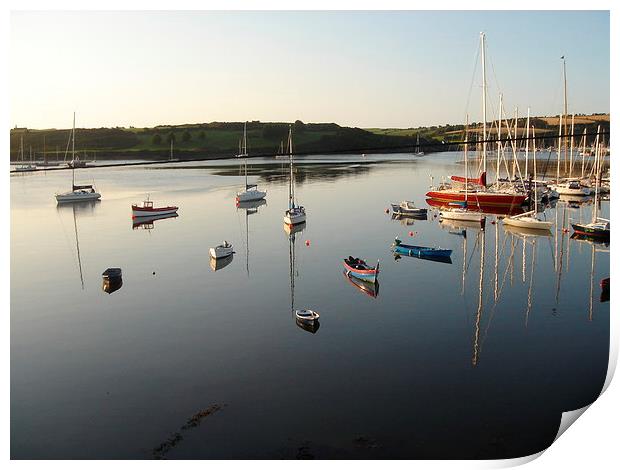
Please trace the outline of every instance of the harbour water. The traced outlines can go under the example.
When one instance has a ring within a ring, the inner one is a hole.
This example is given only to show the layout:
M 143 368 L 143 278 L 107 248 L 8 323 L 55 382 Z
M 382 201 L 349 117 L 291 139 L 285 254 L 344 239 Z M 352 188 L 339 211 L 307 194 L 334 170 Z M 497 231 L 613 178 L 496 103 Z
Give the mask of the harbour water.
M 571 238 L 570 220 L 591 220 L 592 199 L 578 203 L 560 200 L 543 215 L 556 223 L 550 236 L 534 236 L 508 231 L 495 216 L 488 216 L 484 231 L 441 224 L 429 206 L 428 220 L 394 220 L 385 210 L 389 203 L 409 199 L 424 207 L 430 178 L 462 173 L 461 154 L 447 153 L 415 158 L 408 155 L 301 157 L 296 168 L 298 201 L 307 208 L 308 221 L 301 231 L 290 235 L 281 222 L 287 203 L 287 160 L 250 160 L 252 174 L 268 197 L 265 206 L 236 208 L 234 195 L 243 183 L 240 161 L 77 170 L 77 183 L 95 183 L 103 198 L 95 204 L 57 206 L 53 193 L 69 190 L 71 173 L 63 171 L 11 174 L 11 457 L 19 459 L 130 458 L 510 458 L 538 452 L 554 441 L 562 411 L 580 408 L 596 400 L 606 376 L 609 345 L 609 302 L 601 302 L 600 280 L 609 276 L 609 246 Z M 343 275 L 342 259 L 350 255 L 380 262 L 379 291 L 365 292 Z M 405 257 L 395 260 L 389 246 L 397 235 L 406 243 L 453 249 L 450 264 Z M 130 206 L 148 196 L 157 203 L 179 205 L 178 217 L 141 224 L 132 223 Z M 207 250 L 225 240 L 232 242 L 236 252 L 230 264 L 211 266 Z M 320 326 L 311 331 L 298 327 L 291 308 L 311 308 L 321 313 Z M 122 267 L 123 285 L 110 293 L 103 290 L 101 273 L 108 267 Z M 609 201 L 601 201 L 600 216 L 609 217 Z

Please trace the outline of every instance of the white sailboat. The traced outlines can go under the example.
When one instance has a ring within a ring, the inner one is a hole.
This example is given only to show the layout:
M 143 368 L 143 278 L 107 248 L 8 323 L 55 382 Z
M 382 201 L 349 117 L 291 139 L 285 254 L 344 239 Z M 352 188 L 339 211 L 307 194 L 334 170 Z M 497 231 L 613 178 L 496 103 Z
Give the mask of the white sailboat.
M 420 150 L 420 146 L 419 133 L 417 135 L 417 139 L 415 156 L 424 156 L 425 154 L 424 152 Z
M 75 171 L 76 165 L 71 165 L 72 169 L 72 190 L 68 192 L 54 195 L 58 203 L 97 200 L 101 198 L 101 194 L 96 191 L 93 185 L 75 185 Z M 74 112 L 72 135 L 72 162 L 76 161 L 75 156 L 75 114 Z
M 231 255 L 234 253 L 233 249 L 233 245 L 227 241 L 225 241 L 221 244 L 216 246 L 209 249 L 209 253 L 211 257 L 217 259 L 226 257 Z
M 242 151 L 238 157 L 244 157 L 245 188 L 243 191 L 238 192 L 236 198 L 237 202 L 243 202 L 260 200 L 266 197 L 266 192 L 258 190 L 257 185 L 248 183 L 247 164 L 247 159 L 248 155 L 247 150 L 247 121 L 244 125 L 244 131 L 243 138 Z
M 531 229 L 549 231 L 553 224 L 553 221 L 544 221 L 537 218 L 538 208 L 538 184 L 534 183 L 534 210 L 521 214 L 504 218 L 503 223 L 506 225 L 526 229 Z M 534 143 L 533 157 L 534 177 L 535 182 L 537 179 L 536 146 Z M 527 133 L 526 144 L 529 148 L 529 136 L 530 114 L 530 110 L 528 107 L 527 126 Z M 533 137 L 535 142 L 535 131 L 533 128 Z
M 295 185 L 293 167 L 293 155 L 292 132 L 292 126 L 289 126 L 289 133 L 288 141 L 289 151 L 289 165 L 290 169 L 289 182 L 289 205 L 284 215 L 284 223 L 288 225 L 294 225 L 304 223 L 306 220 L 306 212 L 304 207 L 300 206 L 295 203 Z
M 19 160 L 21 164 L 15 167 L 15 171 L 21 172 L 25 172 L 32 171 L 36 170 L 36 167 L 32 162 L 27 164 L 24 161 L 23 139 L 23 135 L 22 134 L 20 141 L 20 147 Z
M 468 115 L 466 119 L 465 143 L 464 148 L 465 176 L 466 180 L 465 183 L 465 197 L 464 201 L 465 207 L 458 207 L 442 209 L 439 213 L 440 219 L 473 222 L 481 224 L 485 219 L 485 213 L 467 210 L 468 198 L 468 188 L 469 184 L 467 180 L 469 176 L 468 171 L 468 124 Z

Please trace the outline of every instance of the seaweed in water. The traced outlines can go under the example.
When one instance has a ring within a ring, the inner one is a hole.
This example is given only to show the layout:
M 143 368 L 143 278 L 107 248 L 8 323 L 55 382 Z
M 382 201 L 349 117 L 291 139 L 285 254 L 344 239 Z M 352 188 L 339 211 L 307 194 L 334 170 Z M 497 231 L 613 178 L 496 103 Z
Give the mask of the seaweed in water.
M 220 410 L 227 405 L 214 404 L 205 409 L 200 411 L 195 414 L 181 427 L 180 431 L 186 431 L 192 428 L 199 426 L 204 418 Z M 181 432 L 175 432 L 165 441 L 153 449 L 153 457 L 157 459 L 163 459 L 167 453 L 175 447 L 179 442 L 183 440 L 183 436 Z

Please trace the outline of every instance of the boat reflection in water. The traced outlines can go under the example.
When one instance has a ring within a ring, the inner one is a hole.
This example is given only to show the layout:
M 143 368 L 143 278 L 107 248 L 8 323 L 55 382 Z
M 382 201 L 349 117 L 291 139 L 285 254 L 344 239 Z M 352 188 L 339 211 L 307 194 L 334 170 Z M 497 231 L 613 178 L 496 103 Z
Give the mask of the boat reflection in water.
M 366 282 L 360 279 L 351 276 L 346 273 L 346 271 L 343 271 L 343 275 L 348 282 L 367 295 L 373 298 L 377 297 L 379 293 L 379 283 L 377 280 L 373 283 Z
M 267 204 L 267 202 L 264 198 L 259 200 L 247 201 L 242 201 L 236 202 L 236 207 L 240 209 L 246 209 L 251 214 L 257 212 L 257 211 L 259 207 Z
M 249 247 L 249 224 L 248 219 L 250 215 L 257 214 L 259 207 L 267 203 L 265 199 L 259 199 L 261 200 L 241 201 L 236 201 L 236 207 L 238 210 L 241 209 L 245 212 L 245 237 L 246 259 L 246 272 L 248 277 L 250 276 L 249 259 L 250 252 Z
M 161 220 L 171 218 L 175 218 L 179 216 L 176 212 L 171 214 L 167 214 L 148 216 L 144 216 L 136 217 L 132 218 L 132 229 L 136 230 L 140 228 L 147 230 L 150 230 L 154 228 L 154 221 Z
M 451 233 L 459 232 L 459 234 L 469 228 L 471 229 L 484 230 L 486 218 L 483 218 L 481 222 L 473 221 L 461 220 L 443 219 L 439 220 L 439 224 L 440 228 L 447 230 Z
M 427 215 L 426 213 L 419 215 L 401 215 L 393 213 L 391 215 L 391 220 L 398 221 L 405 226 L 409 226 L 414 225 L 415 221 L 427 221 Z
M 285 223 L 283 225 L 284 230 L 289 236 L 294 235 L 303 231 L 306 227 L 306 222 L 304 222 L 299 224 L 293 225 L 289 225 Z M 293 244 L 294 242 L 294 236 L 293 238 Z
M 107 268 L 102 274 L 103 281 L 102 290 L 107 293 L 111 294 L 121 288 L 123 284 L 122 279 L 122 273 L 121 268 Z
M 518 227 L 513 225 L 503 225 L 505 232 L 515 235 L 529 236 L 540 237 L 551 237 L 552 233 L 547 229 L 542 230 L 540 229 L 535 229 L 522 227 Z
M 297 326 L 304 330 L 313 334 L 315 334 L 318 330 L 320 328 L 320 324 L 319 320 L 315 320 L 311 322 L 304 321 L 296 318 L 296 322 Z
M 606 302 L 610 300 L 610 278 L 605 278 L 600 281 L 601 291 L 600 297 L 600 301 L 601 303 Z
M 224 268 L 230 264 L 233 260 L 234 254 L 230 254 L 230 255 L 225 257 L 219 258 L 210 257 L 210 266 L 213 271 L 216 271 Z

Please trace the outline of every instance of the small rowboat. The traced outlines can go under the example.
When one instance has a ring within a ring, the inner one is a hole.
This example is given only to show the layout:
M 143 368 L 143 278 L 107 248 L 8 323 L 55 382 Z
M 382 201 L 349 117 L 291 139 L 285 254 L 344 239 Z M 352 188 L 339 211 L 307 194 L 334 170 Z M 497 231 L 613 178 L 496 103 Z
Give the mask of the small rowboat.
M 320 316 L 318 312 L 308 309 L 297 309 L 299 310 L 295 310 L 295 316 L 297 320 L 304 322 L 310 322 L 308 323 L 314 322 L 314 321 L 319 319 Z
M 427 208 L 419 208 L 414 205 L 413 201 L 403 201 L 398 204 L 391 203 L 392 210 L 394 214 L 401 215 L 419 216 L 423 216 L 427 214 Z
M 441 258 L 446 259 L 451 257 L 452 250 L 433 247 L 427 247 L 403 244 L 397 237 L 392 245 L 393 252 L 411 257 L 415 257 L 427 259 L 439 259 Z
M 153 202 L 147 198 L 143 203 L 142 207 L 136 204 L 132 204 L 132 217 L 151 217 L 155 215 L 163 215 L 174 214 L 178 211 L 178 207 L 176 206 L 154 207 Z
M 345 271 L 348 276 L 351 276 L 367 282 L 373 283 L 377 281 L 377 277 L 379 273 L 379 260 L 375 268 L 367 264 L 364 260 L 350 256 L 348 258 L 343 260 Z
M 211 257 L 216 259 L 223 258 L 229 256 L 233 253 L 233 246 L 229 242 L 225 241 L 223 243 L 215 247 L 211 247 L 209 251 Z
M 585 224 L 577 223 L 571 223 L 573 229 L 577 234 L 602 239 L 610 239 L 610 223 L 608 220 L 599 218 L 598 220 L 592 223 Z

